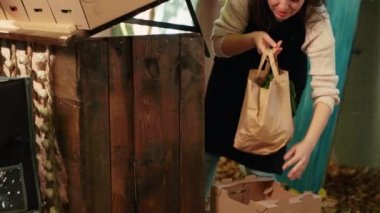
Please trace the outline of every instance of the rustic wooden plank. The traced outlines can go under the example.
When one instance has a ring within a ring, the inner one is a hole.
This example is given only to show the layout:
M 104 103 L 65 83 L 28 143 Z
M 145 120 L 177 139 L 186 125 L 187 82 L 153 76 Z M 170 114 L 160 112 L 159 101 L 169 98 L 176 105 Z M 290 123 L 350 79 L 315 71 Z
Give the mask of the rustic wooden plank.
M 83 184 L 84 178 L 81 174 L 80 137 L 80 109 L 81 105 L 77 93 L 77 69 L 76 56 L 74 47 L 70 47 L 66 48 L 55 48 L 54 53 L 55 57 L 54 64 L 54 72 L 50 72 L 53 92 L 55 100 L 54 110 L 55 114 L 55 130 L 66 169 L 68 179 L 67 182 L 68 184 L 67 189 L 69 202 L 66 208 L 66 212 L 73 212 L 84 213 L 86 212 L 85 199 L 83 191 Z M 35 51 L 36 47 L 33 48 Z
M 54 72 L 51 73 L 51 77 L 53 84 L 54 95 L 57 97 L 74 100 L 75 101 L 79 101 L 78 94 L 78 79 L 77 66 L 76 49 L 74 46 L 70 46 L 66 48 L 55 48 L 54 55 L 55 55 L 53 67 Z
M 137 212 L 145 213 L 152 212 L 158 213 L 179 212 L 179 118 L 179 75 L 178 71 L 179 45 L 179 37 L 174 35 L 170 36 L 163 36 L 135 37 L 133 44 L 135 103 L 135 161 L 137 200 Z
M 204 190 L 203 183 L 204 177 L 203 173 L 204 139 L 204 100 L 204 70 L 203 41 L 200 36 L 192 35 L 183 35 L 181 38 L 181 87 L 180 110 L 180 150 L 181 186 L 180 190 L 181 194 L 181 213 L 204 212 Z
M 89 40 L 78 43 L 77 47 L 79 70 L 79 75 L 78 87 L 81 101 L 82 101 L 80 124 L 81 161 L 85 184 L 84 190 L 86 206 L 86 211 L 93 213 L 99 212 L 100 213 L 109 212 L 111 208 L 111 192 L 110 157 L 109 113 L 108 64 L 108 48 L 106 40 Z
M 82 192 L 83 181 L 80 177 L 81 173 L 80 169 L 81 167 L 79 162 L 77 162 L 69 160 L 64 160 L 64 162 L 68 176 L 68 192 L 69 202 L 67 206 L 67 208 L 65 212 L 80 213 L 85 213 L 86 209 L 84 199 Z
M 85 199 L 82 190 L 83 177 L 80 173 L 81 166 L 80 165 L 80 146 L 79 123 L 80 107 L 80 103 L 72 100 L 63 98 L 55 97 L 55 123 L 56 133 L 62 155 L 66 169 L 68 180 L 67 179 L 68 185 L 67 187 L 69 202 L 67 206 L 66 212 L 72 212 L 85 213 L 85 202 L 81 202 Z
M 133 40 L 124 38 L 109 39 L 109 69 L 110 103 L 110 117 L 111 161 L 112 196 L 112 212 L 117 213 L 134 212 L 136 208 L 135 201 L 134 163 L 133 124 L 133 97 L 132 54 L 131 49 Z
M 57 138 L 60 144 L 61 151 L 63 158 L 71 161 L 80 163 L 80 144 L 79 125 L 80 107 L 80 103 L 76 101 L 71 100 L 58 97 L 55 97 L 55 127 L 57 135 Z

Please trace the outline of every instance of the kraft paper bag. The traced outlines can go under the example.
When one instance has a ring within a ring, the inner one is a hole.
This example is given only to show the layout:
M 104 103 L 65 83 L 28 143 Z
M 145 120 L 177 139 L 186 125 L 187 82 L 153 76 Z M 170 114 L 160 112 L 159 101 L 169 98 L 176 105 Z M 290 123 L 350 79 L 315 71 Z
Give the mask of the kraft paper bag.
M 234 140 L 234 147 L 239 150 L 245 152 L 260 155 L 265 155 L 273 153 L 277 151 L 281 148 L 286 145 L 293 135 L 294 129 L 290 96 L 289 77 L 287 71 L 279 69 L 273 53 L 273 49 L 268 49 L 262 56 L 258 69 L 250 70 L 247 83 L 243 104 L 237 129 Z M 272 69 L 273 77 L 270 81 L 269 88 L 260 87 L 260 85 L 266 77 L 270 68 Z M 269 63 L 263 71 L 264 62 L 268 59 Z

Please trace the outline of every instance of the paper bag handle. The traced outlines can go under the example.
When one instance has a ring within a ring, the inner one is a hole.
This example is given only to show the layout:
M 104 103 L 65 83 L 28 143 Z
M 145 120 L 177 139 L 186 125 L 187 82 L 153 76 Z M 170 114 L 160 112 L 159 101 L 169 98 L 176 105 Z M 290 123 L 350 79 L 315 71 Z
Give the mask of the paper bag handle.
M 269 65 L 272 70 L 274 76 L 276 79 L 279 75 L 278 63 L 277 62 L 275 59 L 273 51 L 273 49 L 269 48 L 262 53 L 262 55 L 258 69 L 257 76 L 255 77 L 259 77 L 260 73 L 264 70 L 262 70 L 265 60 L 267 59 L 269 60 L 269 64 L 268 66 L 268 62 L 265 68 L 265 72 L 269 69 Z

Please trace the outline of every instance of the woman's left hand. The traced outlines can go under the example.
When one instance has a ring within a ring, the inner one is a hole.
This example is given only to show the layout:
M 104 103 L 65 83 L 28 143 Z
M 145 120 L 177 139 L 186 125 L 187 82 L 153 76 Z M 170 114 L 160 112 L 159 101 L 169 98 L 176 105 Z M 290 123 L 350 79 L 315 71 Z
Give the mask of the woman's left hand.
M 328 105 L 320 102 L 315 105 L 314 110 L 313 116 L 311 121 L 310 126 L 303 140 L 296 144 L 285 154 L 284 158 L 285 162 L 283 166 L 283 170 L 293 166 L 293 167 L 288 174 L 289 179 L 293 180 L 301 177 L 303 173 L 309 162 L 310 156 L 320 137 L 325 127 L 332 112 Z
M 309 143 L 304 140 L 296 144 L 285 154 L 284 158 L 285 162 L 282 168 L 284 170 L 292 166 L 294 166 L 293 167 L 288 174 L 288 178 L 292 180 L 299 179 L 302 175 L 309 162 L 310 156 L 312 152 L 314 147 Z

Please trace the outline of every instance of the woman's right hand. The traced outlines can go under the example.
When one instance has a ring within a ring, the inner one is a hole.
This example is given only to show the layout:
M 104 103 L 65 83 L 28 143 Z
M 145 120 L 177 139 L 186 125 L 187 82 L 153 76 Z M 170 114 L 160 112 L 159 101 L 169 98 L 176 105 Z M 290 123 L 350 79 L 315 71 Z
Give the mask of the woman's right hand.
M 274 49 L 274 53 L 276 57 L 282 50 L 281 43 L 282 45 L 282 40 L 276 42 L 271 38 L 269 34 L 263 31 L 255 31 L 251 33 L 250 34 L 250 35 L 253 39 L 255 43 L 255 45 L 259 54 L 263 54 L 261 53 L 270 47 Z

